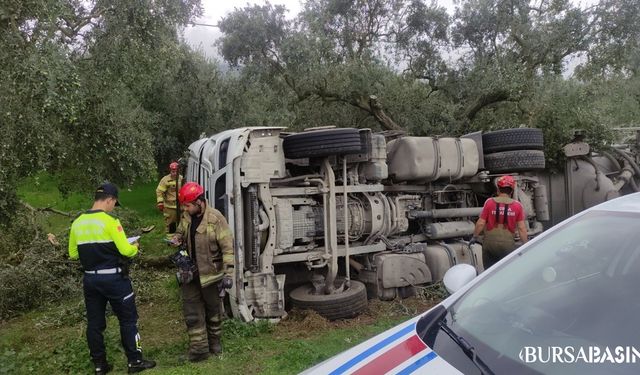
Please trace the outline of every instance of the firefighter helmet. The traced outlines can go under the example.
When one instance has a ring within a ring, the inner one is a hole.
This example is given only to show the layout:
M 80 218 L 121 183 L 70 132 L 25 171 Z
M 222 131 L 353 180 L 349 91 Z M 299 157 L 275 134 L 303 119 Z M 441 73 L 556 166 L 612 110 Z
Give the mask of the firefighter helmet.
M 204 193 L 203 187 L 198 184 L 194 182 L 188 182 L 182 187 L 179 192 L 178 197 L 180 204 L 190 203 L 194 201 Z
M 506 175 L 499 177 L 497 181 L 497 186 L 500 188 L 505 187 L 509 187 L 513 189 L 515 188 L 516 182 L 514 178 L 510 175 Z
M 179 166 L 180 165 L 176 162 L 172 162 L 171 164 L 170 162 L 169 169 L 172 170 L 178 170 Z

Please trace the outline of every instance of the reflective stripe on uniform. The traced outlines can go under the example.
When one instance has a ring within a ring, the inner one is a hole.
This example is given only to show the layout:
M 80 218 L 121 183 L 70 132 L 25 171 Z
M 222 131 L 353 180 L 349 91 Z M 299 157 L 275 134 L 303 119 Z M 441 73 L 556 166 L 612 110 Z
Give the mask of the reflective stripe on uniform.
M 96 270 L 86 270 L 85 273 L 90 274 L 114 274 L 121 273 L 122 271 L 122 269 L 118 267 L 117 268 L 113 268 Z
M 94 244 L 107 243 L 111 243 L 114 241 L 112 240 L 102 240 L 98 241 L 93 241 L 81 242 L 77 242 L 77 245 Z
M 69 255 L 71 259 L 80 259 L 85 270 L 91 270 L 113 268 L 121 264 L 121 257 L 132 257 L 136 255 L 138 251 L 136 247 L 129 244 L 119 220 L 103 211 L 88 211 L 77 218 L 72 224 L 69 237 Z

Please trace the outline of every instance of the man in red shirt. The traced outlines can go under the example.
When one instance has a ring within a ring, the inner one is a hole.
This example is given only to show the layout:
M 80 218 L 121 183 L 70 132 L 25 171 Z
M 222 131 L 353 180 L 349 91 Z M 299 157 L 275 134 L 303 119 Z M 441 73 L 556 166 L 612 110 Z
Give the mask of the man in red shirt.
M 517 201 L 511 198 L 515 187 L 515 180 L 511 175 L 500 176 L 497 182 L 498 190 L 498 196 L 487 200 L 476 224 L 473 238 L 470 242 L 470 244 L 476 243 L 479 235 L 485 230 L 484 240 L 482 244 L 483 248 L 483 264 L 485 269 L 487 269 L 515 249 L 515 244 L 514 235 L 517 229 L 522 243 L 527 242 L 527 229 L 525 223 L 525 214 L 522 205 Z

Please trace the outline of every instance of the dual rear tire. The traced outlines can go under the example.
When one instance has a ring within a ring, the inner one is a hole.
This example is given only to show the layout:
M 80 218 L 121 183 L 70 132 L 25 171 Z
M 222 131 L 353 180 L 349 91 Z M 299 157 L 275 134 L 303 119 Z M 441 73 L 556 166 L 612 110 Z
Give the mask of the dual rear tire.
M 482 137 L 485 170 L 486 169 L 493 173 L 521 172 L 541 170 L 545 168 L 545 156 L 543 150 L 544 146 L 543 135 L 541 129 L 529 128 L 518 128 L 516 129 L 507 129 L 484 133 Z
M 363 151 L 363 143 L 358 129 L 350 128 L 336 128 L 334 129 L 313 130 L 294 134 L 284 137 L 283 146 L 285 157 L 290 159 L 309 158 L 317 158 L 335 155 L 355 154 Z

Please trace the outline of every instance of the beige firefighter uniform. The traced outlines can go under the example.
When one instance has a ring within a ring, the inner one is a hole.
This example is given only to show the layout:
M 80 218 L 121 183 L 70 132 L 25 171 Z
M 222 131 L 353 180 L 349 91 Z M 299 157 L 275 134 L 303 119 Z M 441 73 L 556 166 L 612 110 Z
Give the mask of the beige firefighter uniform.
M 192 246 L 191 229 L 192 219 L 188 212 L 184 212 L 176 233 L 177 237 L 186 242 L 186 247 L 195 263 L 198 271 L 192 282 L 182 285 L 181 290 L 183 302 L 183 312 L 190 342 L 188 355 L 193 356 L 219 352 L 221 332 L 222 328 L 220 299 L 218 285 L 224 275 L 232 276 L 234 263 L 234 249 L 232 233 L 226 220 L 220 212 L 213 208 L 207 206 L 200 223 L 195 230 L 195 247 Z
M 163 212 L 167 233 L 173 233 L 175 232 L 178 220 L 177 207 L 177 193 L 180 187 L 184 185 L 184 178 L 180 175 L 178 179 L 173 179 L 170 174 L 163 177 L 160 181 L 156 189 L 157 203 L 158 204 L 162 203 L 164 205 Z

